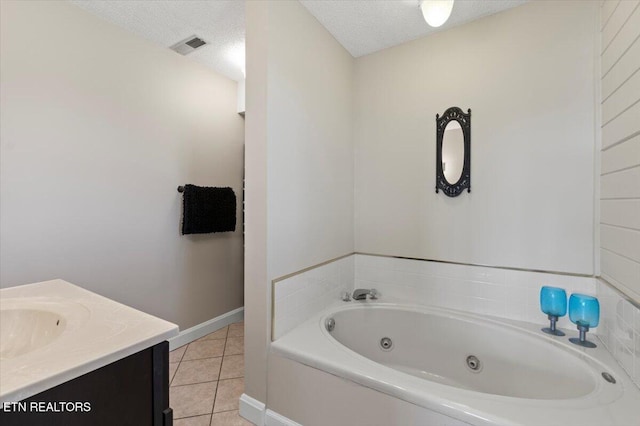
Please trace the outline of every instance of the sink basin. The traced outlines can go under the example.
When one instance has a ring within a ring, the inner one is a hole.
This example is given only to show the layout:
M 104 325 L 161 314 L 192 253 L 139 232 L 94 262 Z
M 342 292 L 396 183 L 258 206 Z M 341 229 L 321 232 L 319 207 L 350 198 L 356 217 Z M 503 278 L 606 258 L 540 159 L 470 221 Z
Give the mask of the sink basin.
M 54 312 L 44 310 L 32 309 L 2 309 L 0 312 L 0 359 L 9 359 L 33 351 L 49 344 L 58 338 L 62 333 L 66 326 L 66 321 L 64 317 Z
M 90 315 L 88 310 L 82 304 L 53 297 L 46 298 L 34 297 L 32 298 L 0 298 L 0 361 L 6 361 L 29 355 L 53 344 L 70 331 L 83 327 Z
M 0 289 L 0 407 L 5 402 L 21 401 L 146 349 L 179 334 L 177 326 L 61 280 L 52 280 L 38 283 Z

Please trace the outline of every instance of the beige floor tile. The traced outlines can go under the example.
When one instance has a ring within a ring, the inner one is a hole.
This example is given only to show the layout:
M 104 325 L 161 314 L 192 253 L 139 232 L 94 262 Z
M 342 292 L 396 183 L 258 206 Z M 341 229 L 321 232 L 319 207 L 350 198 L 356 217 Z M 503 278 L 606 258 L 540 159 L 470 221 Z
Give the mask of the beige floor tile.
M 207 415 L 191 417 L 173 420 L 173 426 L 210 426 L 211 415 L 207 413 Z
M 182 361 L 222 356 L 224 351 L 225 341 L 221 339 L 197 341 L 195 341 L 189 344 L 187 349 L 182 359 Z
M 226 356 L 223 358 L 221 371 L 220 374 L 220 379 L 239 378 L 244 376 L 244 355 L 232 355 L 230 356 Z
M 211 421 L 211 426 L 252 426 L 252 424 L 240 416 L 238 410 L 229 411 L 217 413 L 213 414 Z
M 213 381 L 218 380 L 222 358 L 218 357 L 219 358 L 209 358 L 203 359 L 182 361 L 179 366 L 172 382 L 172 386 L 176 386 Z
M 214 413 L 217 412 L 233 410 L 238 410 L 239 404 L 239 399 L 244 390 L 244 378 L 238 378 L 236 379 L 220 380 L 218 383 L 218 390 L 216 394 L 214 409 Z
M 169 362 L 171 363 L 176 362 L 180 362 L 187 348 L 187 344 L 183 346 L 178 348 L 174 350 L 169 353 Z
M 227 336 L 228 337 L 233 337 L 244 336 L 244 322 L 239 322 L 241 323 L 236 323 L 229 325 L 229 330 Z
M 225 339 L 227 336 L 228 326 L 226 326 L 212 333 L 206 335 L 195 341 L 198 341 L 217 339 Z
M 171 383 L 179 365 L 179 362 L 175 362 L 173 363 L 169 363 L 169 383 Z
M 233 355 L 244 354 L 244 337 L 227 337 L 224 353 L 225 356 L 229 355 Z
M 170 388 L 170 405 L 173 409 L 175 419 L 194 416 L 202 415 L 211 413 L 216 393 L 217 382 L 204 383 L 181 386 L 175 386 Z

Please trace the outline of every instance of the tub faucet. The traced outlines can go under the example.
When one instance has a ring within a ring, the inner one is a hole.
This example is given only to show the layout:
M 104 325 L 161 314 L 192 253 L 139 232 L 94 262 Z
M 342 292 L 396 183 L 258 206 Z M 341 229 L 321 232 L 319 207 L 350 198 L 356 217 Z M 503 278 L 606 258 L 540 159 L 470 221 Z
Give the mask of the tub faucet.
M 378 292 L 374 289 L 356 289 L 353 293 L 353 297 L 352 295 L 353 300 L 366 300 L 368 294 L 371 300 L 374 300 L 378 298 Z

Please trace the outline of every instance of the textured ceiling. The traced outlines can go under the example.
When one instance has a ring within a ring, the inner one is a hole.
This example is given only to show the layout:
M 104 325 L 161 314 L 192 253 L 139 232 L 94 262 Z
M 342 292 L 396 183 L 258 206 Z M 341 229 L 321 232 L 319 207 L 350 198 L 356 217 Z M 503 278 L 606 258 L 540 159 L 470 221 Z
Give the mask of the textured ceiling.
M 301 0 L 302 3 L 355 58 L 440 31 L 523 4 L 527 0 L 456 0 L 449 20 L 442 26 L 438 28 L 429 27 L 424 20 L 419 6 L 420 0 L 394 0 L 388 1 L 372 0 Z
M 69 0 L 74 4 L 107 21 L 124 28 L 144 38 L 167 47 L 171 46 L 195 34 L 207 41 L 209 44 L 191 53 L 187 57 L 203 64 L 221 74 L 238 81 L 244 79 L 245 4 L 243 0 L 230 1 L 214 0 L 172 0 L 168 1 L 140 0 L 115 1 L 109 0 Z
M 74 4 L 103 19 L 156 43 L 168 47 L 193 35 L 201 37 L 210 44 L 191 53 L 187 57 L 199 62 L 221 74 L 238 81 L 244 79 L 245 0 L 68 0 Z M 422 16 L 418 0 L 302 0 L 301 2 L 355 58 L 360 56 L 399 44 L 522 4 L 527 0 L 456 0 L 450 18 L 442 27 L 435 29 L 428 26 Z

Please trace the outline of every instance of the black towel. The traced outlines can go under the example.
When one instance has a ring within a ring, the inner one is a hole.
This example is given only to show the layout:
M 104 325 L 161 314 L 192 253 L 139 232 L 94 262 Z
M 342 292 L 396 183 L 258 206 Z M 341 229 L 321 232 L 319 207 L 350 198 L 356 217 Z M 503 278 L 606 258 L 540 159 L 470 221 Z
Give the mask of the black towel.
M 199 234 L 204 233 L 227 232 L 235 231 L 236 221 L 236 199 L 234 191 L 228 187 L 223 188 L 213 187 L 201 187 L 188 184 L 184 186 L 183 203 L 183 213 L 182 234 Z

